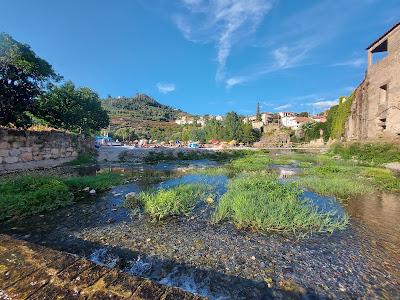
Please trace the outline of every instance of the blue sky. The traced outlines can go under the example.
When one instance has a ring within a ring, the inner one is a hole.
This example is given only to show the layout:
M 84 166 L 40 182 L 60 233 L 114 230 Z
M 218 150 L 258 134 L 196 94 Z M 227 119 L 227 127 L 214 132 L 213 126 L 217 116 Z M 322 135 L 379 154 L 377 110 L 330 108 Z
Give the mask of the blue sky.
M 262 111 L 302 111 L 317 112 L 333 104 L 339 96 L 349 94 L 363 78 L 366 66 L 366 47 L 399 20 L 400 0 L 334 0 L 330 1 L 304 0 L 216 0 L 212 1 L 200 0 L 56 0 L 0 0 L 0 30 L 10 34 L 17 40 L 30 44 L 36 53 L 51 63 L 66 80 L 71 80 L 79 86 L 89 86 L 103 96 L 129 96 L 139 92 L 148 93 L 159 101 L 195 114 L 222 114 L 234 110 L 242 114 L 254 113 L 257 101 L 261 103 Z

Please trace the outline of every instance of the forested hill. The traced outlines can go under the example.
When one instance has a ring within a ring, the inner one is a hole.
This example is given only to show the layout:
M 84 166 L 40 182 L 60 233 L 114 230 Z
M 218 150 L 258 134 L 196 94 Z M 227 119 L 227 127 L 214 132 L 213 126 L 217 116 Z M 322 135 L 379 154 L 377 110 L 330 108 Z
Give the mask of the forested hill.
M 103 106 L 108 111 L 111 120 L 111 124 L 115 127 L 125 126 L 138 127 L 142 127 L 144 124 L 166 122 L 170 122 L 188 114 L 182 111 L 160 103 L 146 94 L 138 94 L 133 97 L 122 97 L 114 98 L 110 97 L 101 101 Z

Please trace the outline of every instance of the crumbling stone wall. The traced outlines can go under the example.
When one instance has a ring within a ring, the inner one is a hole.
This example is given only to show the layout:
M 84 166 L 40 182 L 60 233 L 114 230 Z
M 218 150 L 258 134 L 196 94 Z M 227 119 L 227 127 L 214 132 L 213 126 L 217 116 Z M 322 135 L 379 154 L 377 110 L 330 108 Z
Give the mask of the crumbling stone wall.
M 79 153 L 90 151 L 95 142 L 81 136 L 69 134 L 64 132 L 56 131 L 29 131 L 5 128 L 0 128 L 0 171 L 31 168 L 38 168 L 55 166 L 75 159 Z
M 353 140 L 400 139 L 400 23 L 391 30 L 391 31 L 384 35 L 368 48 L 369 63 L 367 72 L 364 80 L 356 90 L 355 98 L 352 104 L 351 115 L 347 123 L 345 135 L 348 140 Z M 380 60 L 373 62 L 373 56 L 375 52 L 379 52 L 387 47 L 387 56 Z

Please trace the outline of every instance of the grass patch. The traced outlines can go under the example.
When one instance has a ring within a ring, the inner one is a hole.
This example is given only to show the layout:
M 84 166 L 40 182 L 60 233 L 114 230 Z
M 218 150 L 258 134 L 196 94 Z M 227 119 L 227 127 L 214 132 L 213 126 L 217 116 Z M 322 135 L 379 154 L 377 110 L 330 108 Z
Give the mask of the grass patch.
M 123 175 L 114 173 L 99 173 L 101 174 L 94 175 L 75 177 L 71 177 L 63 180 L 66 185 L 74 192 L 78 192 L 82 190 L 87 187 L 94 189 L 98 192 L 103 192 L 111 188 L 111 187 L 119 184 L 125 179 Z
M 249 174 L 245 176 L 232 179 L 229 184 L 227 193 L 224 194 L 219 203 L 213 217 L 215 222 L 220 222 L 224 220 L 232 220 L 238 228 L 249 228 L 266 231 L 297 232 L 309 232 L 313 231 L 326 232 L 331 232 L 337 229 L 343 229 L 347 223 L 347 218 L 339 219 L 335 219 L 332 214 L 326 213 L 322 214 L 317 212 L 316 208 L 308 205 L 300 199 L 302 192 L 295 184 L 283 184 L 278 181 L 276 177 L 270 174 Z
M 68 205 L 73 202 L 73 196 L 68 187 L 63 181 L 56 177 L 50 176 L 24 176 L 6 180 L 0 181 L 0 221 L 15 216 L 24 216 L 51 210 Z
M 305 177 L 301 177 L 298 181 L 299 184 L 317 193 L 324 195 L 336 196 L 341 199 L 345 199 L 366 193 L 372 192 L 376 189 L 381 189 L 393 192 L 400 192 L 400 181 L 398 177 L 394 176 L 391 171 L 383 168 L 360 166 L 344 161 L 331 161 L 330 163 L 321 165 L 313 166 L 305 169 L 304 173 Z
M 391 192 L 400 192 L 400 178 L 395 176 L 390 170 L 381 168 L 366 168 L 361 171 L 361 175 L 367 178 L 369 178 L 379 187 Z
M 198 201 L 206 199 L 207 189 L 205 185 L 201 184 L 184 184 L 168 189 L 154 190 L 147 192 L 143 192 L 138 195 L 139 202 L 144 208 L 145 212 L 149 214 L 153 218 L 157 220 L 163 219 L 169 216 L 188 215 L 195 206 Z M 128 206 L 132 207 L 132 203 L 128 203 Z
M 298 184 L 307 188 L 319 194 L 329 196 L 334 196 L 340 199 L 345 200 L 350 198 L 356 196 L 367 193 L 370 193 L 374 191 L 370 184 L 366 181 L 359 180 L 341 176 L 340 174 L 335 176 L 323 177 L 312 176 L 308 176 L 302 177 L 297 180 Z
M 269 156 L 265 155 L 261 155 L 255 154 L 257 155 L 244 156 L 246 157 L 236 159 L 231 161 L 226 167 L 238 172 L 241 171 L 257 171 L 266 170 L 268 166 L 271 162 L 271 158 Z
M 41 176 L 37 175 L 19 176 L 8 179 L 0 180 L 0 220 L 4 220 L 16 216 L 21 217 L 35 214 L 66 206 L 83 197 L 77 197 L 86 186 L 99 192 L 104 192 L 113 186 L 121 183 L 125 178 L 118 174 L 110 173 L 97 174 L 99 175 L 65 178 L 61 178 L 54 176 Z
M 388 143 L 374 144 L 351 143 L 346 145 L 340 144 L 335 144 L 330 148 L 330 153 L 336 155 L 340 155 L 344 159 L 355 159 L 366 162 L 373 165 L 380 165 L 385 163 L 392 162 L 400 161 L 400 146 Z

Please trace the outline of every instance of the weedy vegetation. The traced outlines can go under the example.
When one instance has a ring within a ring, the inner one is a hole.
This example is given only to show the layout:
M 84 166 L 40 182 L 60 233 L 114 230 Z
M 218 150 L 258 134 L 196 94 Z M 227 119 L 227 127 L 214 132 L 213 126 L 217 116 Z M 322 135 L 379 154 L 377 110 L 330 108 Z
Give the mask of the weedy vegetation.
M 214 214 L 213 218 L 216 223 L 226 220 L 231 220 L 239 228 L 250 228 L 264 231 L 295 232 L 310 232 L 314 231 L 323 232 L 332 232 L 337 229 L 344 229 L 348 221 L 347 217 L 340 218 L 334 217 L 332 213 L 319 213 L 316 208 L 308 204 L 301 198 L 302 192 L 295 183 L 285 184 L 279 182 L 277 178 L 270 174 L 247 174 L 231 180 L 228 186 L 228 191 L 222 197 Z
M 132 208 L 136 205 L 139 205 L 143 207 L 145 212 L 151 216 L 154 220 L 161 220 L 167 217 L 172 216 L 186 215 L 190 214 L 193 209 L 199 201 L 206 201 L 208 189 L 204 184 L 182 184 L 168 189 L 154 190 L 146 192 L 143 192 L 138 195 L 138 199 L 131 199 L 125 204 Z
M 24 176 L 0 181 L 0 221 L 15 216 L 24 216 L 51 210 L 71 204 L 73 200 L 73 196 L 68 187 L 63 181 L 56 177 L 50 176 Z
M 13 178 L 0 180 L 0 220 L 7 219 L 16 216 L 20 217 L 39 213 L 66 206 L 81 198 L 76 196 L 81 195 L 83 189 L 87 187 L 94 189 L 98 192 L 102 192 L 110 188 L 111 186 L 119 184 L 125 178 L 118 174 L 108 173 L 98 174 L 99 175 L 65 178 L 61 178 L 54 176 L 31 175 L 19 176 Z

